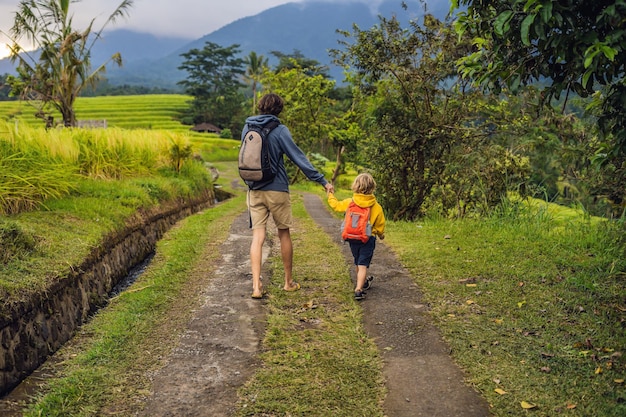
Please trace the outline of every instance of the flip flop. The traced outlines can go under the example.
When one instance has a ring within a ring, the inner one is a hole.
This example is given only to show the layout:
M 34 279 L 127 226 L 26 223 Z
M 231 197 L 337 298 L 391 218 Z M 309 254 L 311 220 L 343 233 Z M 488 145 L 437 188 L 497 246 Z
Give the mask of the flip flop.
M 257 295 L 253 294 L 252 293 L 251 298 L 256 299 L 263 299 L 265 297 L 266 293 L 264 290 L 260 295 Z
M 297 282 L 293 282 L 293 286 L 289 289 L 284 289 L 284 291 L 290 292 L 294 292 L 300 290 L 301 287 L 299 283 Z

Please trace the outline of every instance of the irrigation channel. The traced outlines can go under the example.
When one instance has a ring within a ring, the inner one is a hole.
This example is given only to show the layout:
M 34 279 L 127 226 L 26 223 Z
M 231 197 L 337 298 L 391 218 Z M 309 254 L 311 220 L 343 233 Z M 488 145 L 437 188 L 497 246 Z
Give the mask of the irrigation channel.
M 22 415 L 17 413 L 19 406 L 37 390 L 43 380 L 51 376 L 41 371 L 43 363 L 53 358 L 53 354 L 72 338 L 78 328 L 85 323 L 100 309 L 107 306 L 109 300 L 123 292 L 136 280 L 150 263 L 154 255 L 156 244 L 175 223 L 188 216 L 213 206 L 231 196 L 216 187 L 198 198 L 180 201 L 146 212 L 139 213 L 130 221 L 125 229 L 105 238 L 81 265 L 72 267 L 44 294 L 39 295 L 24 303 L 13 306 L 5 317 L 0 318 L 0 365 L 0 410 L 0 415 L 4 417 Z

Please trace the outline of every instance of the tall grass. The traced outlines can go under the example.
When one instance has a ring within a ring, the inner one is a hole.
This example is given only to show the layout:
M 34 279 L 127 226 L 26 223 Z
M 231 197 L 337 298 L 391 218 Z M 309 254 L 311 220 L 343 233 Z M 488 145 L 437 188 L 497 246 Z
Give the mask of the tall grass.
M 170 164 L 169 149 L 173 140 L 177 142 L 190 142 L 184 134 L 161 131 L 127 130 L 116 128 L 83 130 L 85 129 L 57 129 L 47 130 L 25 126 L 17 127 L 10 123 L 0 122 L 0 206 L 0 213 L 8 214 L 36 208 L 50 198 L 60 198 L 73 190 L 79 174 L 94 179 L 123 179 L 154 173 L 159 168 Z

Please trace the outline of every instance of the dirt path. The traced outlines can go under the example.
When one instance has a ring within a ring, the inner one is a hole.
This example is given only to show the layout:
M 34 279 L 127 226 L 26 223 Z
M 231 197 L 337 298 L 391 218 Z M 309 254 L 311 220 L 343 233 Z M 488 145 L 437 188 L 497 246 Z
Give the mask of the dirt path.
M 252 376 L 258 363 L 257 355 L 263 335 L 266 312 L 262 302 L 250 298 L 251 290 L 249 255 L 251 236 L 246 212 L 233 221 L 228 240 L 221 246 L 221 259 L 203 294 L 204 303 L 193 315 L 177 346 L 164 367 L 153 376 L 153 391 L 141 416 L 152 417 L 183 417 L 226 416 L 233 415 L 237 401 L 237 389 Z M 269 247 L 264 245 L 264 259 L 268 257 Z
M 234 412 L 237 399 L 236 391 L 254 372 L 259 363 L 256 357 L 261 342 L 266 311 L 263 303 L 250 298 L 250 284 L 248 254 L 251 235 L 245 213 L 233 223 L 228 241 L 222 246 L 222 259 L 205 292 L 205 303 L 194 315 L 178 346 L 164 367 L 153 378 L 153 391 L 141 416 L 229 416 Z M 488 416 L 488 405 L 478 394 L 463 383 L 463 374 L 450 358 L 448 348 L 430 322 L 417 287 L 389 249 L 381 243 L 377 248 L 371 271 L 376 278 L 372 289 L 363 303 L 366 332 L 375 339 L 384 359 L 384 375 L 389 393 L 384 405 L 385 414 L 390 417 Z M 323 202 L 316 195 L 306 194 L 305 205 L 313 219 L 340 243 L 336 233 L 340 222 L 327 211 Z M 351 260 L 348 245 L 342 245 L 347 261 Z

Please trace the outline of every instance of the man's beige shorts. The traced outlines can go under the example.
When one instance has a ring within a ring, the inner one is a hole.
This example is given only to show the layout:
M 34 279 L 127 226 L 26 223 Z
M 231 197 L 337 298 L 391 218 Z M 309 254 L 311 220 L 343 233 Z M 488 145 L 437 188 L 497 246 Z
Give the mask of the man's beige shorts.
M 249 190 L 248 195 L 248 206 L 251 219 L 252 228 L 265 228 L 271 212 L 274 222 L 278 229 L 290 229 L 292 222 L 292 216 L 290 196 L 289 192 L 273 191 L 269 191 Z

